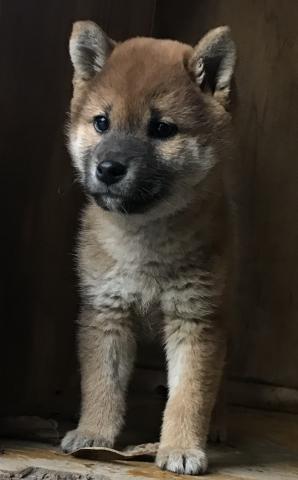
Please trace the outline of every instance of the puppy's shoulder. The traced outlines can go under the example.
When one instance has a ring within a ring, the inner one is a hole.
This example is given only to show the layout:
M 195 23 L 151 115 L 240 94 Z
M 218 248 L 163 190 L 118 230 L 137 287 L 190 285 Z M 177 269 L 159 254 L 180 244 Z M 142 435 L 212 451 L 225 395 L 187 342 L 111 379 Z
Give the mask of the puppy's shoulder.
M 105 229 L 104 213 L 98 206 L 91 202 L 84 207 L 81 216 L 81 221 L 79 233 L 78 255 L 80 266 L 88 270 L 92 270 L 95 268 L 102 268 L 103 266 L 108 264 L 112 266 L 113 262 L 105 250 L 104 245 L 105 244 L 104 239 L 106 234 Z

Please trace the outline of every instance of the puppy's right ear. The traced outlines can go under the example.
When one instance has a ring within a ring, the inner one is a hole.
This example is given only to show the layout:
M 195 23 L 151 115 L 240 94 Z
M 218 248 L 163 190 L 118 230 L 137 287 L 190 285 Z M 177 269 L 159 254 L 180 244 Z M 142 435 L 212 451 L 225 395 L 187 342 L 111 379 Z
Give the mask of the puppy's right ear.
M 109 38 L 97 24 L 91 21 L 78 21 L 73 24 L 73 28 L 70 39 L 69 46 L 70 55 L 75 72 L 76 78 L 82 80 L 90 80 L 96 73 L 100 72 L 107 58 L 111 53 L 115 46 L 115 42 Z

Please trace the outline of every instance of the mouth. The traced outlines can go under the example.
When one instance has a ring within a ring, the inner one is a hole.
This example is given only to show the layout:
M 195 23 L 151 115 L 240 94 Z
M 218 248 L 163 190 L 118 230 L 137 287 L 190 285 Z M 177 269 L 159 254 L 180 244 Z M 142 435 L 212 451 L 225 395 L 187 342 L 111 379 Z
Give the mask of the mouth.
M 118 212 L 122 214 L 141 214 L 145 213 L 166 197 L 167 197 L 172 189 L 173 181 L 173 175 L 171 172 L 155 168 L 151 172 L 152 167 L 146 175 L 142 171 L 138 171 L 138 174 L 134 173 L 134 177 L 126 178 L 122 181 L 108 185 L 101 182 L 95 181 L 93 175 L 89 175 L 86 179 L 85 185 L 86 189 L 94 199 L 98 206 L 107 211 L 114 212 Z
M 118 212 L 124 214 L 140 214 L 145 213 L 149 210 L 164 197 L 164 192 L 152 192 L 154 191 L 145 193 L 141 192 L 136 193 L 133 195 L 125 195 L 115 194 L 110 192 L 102 193 L 93 193 L 92 195 L 96 202 L 98 206 L 107 211 Z
M 109 192 L 105 193 L 98 193 L 92 194 L 92 195 L 96 202 L 98 206 L 107 211 L 115 211 L 122 212 L 123 207 L 123 198 L 121 195 L 117 195 Z M 125 213 L 124 210 L 123 213 Z

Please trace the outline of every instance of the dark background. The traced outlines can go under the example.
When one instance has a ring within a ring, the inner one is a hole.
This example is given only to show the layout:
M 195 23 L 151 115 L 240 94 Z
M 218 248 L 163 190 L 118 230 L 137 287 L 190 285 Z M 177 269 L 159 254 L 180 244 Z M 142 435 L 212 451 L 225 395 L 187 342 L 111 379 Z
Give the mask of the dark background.
M 71 94 L 71 67 L 68 55 L 68 40 L 73 20 L 91 19 L 99 23 L 110 36 L 118 41 L 137 35 L 168 37 L 195 44 L 208 29 L 224 24 L 230 25 L 238 50 L 239 59 L 236 78 L 239 95 L 239 104 L 235 117 L 235 126 L 240 146 L 240 157 L 234 165 L 235 194 L 240 206 L 240 235 L 241 251 L 232 312 L 237 322 L 230 372 L 232 398 L 235 403 L 247 403 L 250 394 L 272 386 L 291 398 L 276 408 L 298 410 L 298 314 L 298 27 L 298 3 L 293 0 L 188 0 L 79 0 L 0 0 L 0 103 L 1 139 L 0 143 L 1 221 L 1 322 L 0 344 L 1 366 L 1 414 L 50 414 L 59 413 L 69 418 L 77 411 L 79 396 L 74 326 L 78 305 L 73 253 L 80 209 L 83 199 L 79 186 L 75 184 L 70 159 L 64 145 L 64 127 Z M 158 376 L 154 358 L 145 355 L 141 372 L 142 381 Z M 262 404 L 263 400 L 256 392 L 252 401 Z

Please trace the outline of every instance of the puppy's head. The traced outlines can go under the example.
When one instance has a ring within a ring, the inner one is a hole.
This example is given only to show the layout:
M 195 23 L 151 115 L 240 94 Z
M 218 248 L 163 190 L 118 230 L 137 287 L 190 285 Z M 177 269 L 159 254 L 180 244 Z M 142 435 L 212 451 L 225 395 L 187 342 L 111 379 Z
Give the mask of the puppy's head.
M 192 197 L 218 162 L 228 143 L 230 116 L 226 110 L 235 61 L 235 50 L 228 27 L 221 27 L 211 31 L 194 47 L 174 41 L 145 38 L 133 38 L 117 45 L 94 22 L 75 22 L 70 41 L 70 53 L 74 69 L 74 94 L 72 102 L 69 135 L 69 144 L 74 163 L 87 192 L 95 199 L 99 206 L 107 210 L 131 214 L 136 213 L 144 214 L 156 208 L 161 214 L 181 209 Z

